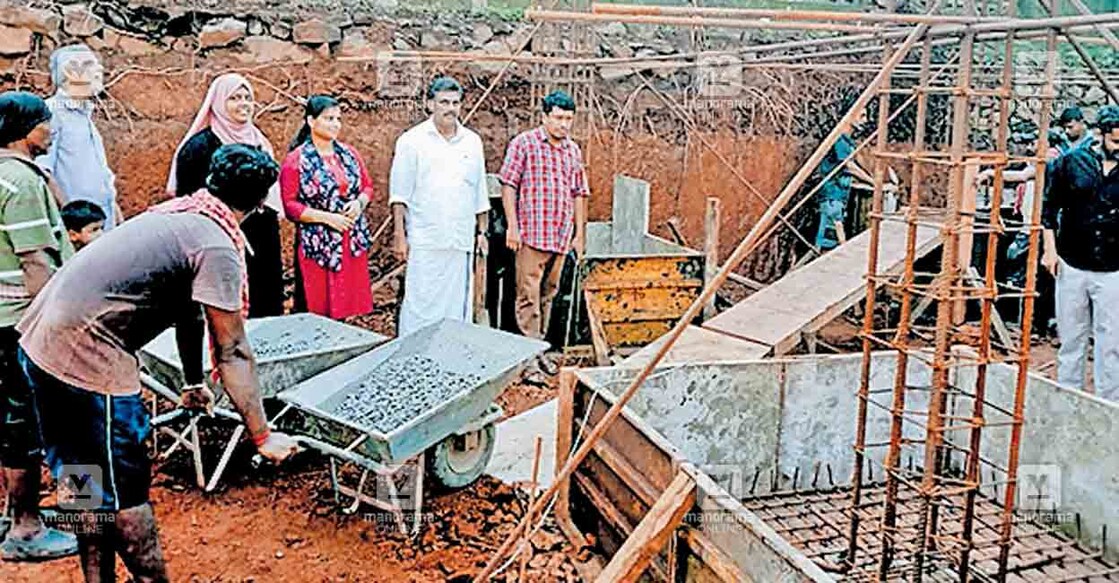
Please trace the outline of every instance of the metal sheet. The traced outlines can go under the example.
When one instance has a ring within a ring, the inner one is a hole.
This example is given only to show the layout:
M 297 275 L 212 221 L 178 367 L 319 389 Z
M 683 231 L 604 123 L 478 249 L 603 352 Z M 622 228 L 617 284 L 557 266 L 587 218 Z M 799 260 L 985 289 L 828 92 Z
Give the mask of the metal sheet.
M 406 460 L 438 442 L 483 413 L 504 387 L 519 373 L 523 366 L 548 348 L 547 343 L 463 322 L 444 320 L 392 341 L 364 355 L 323 373 L 279 394 L 278 398 L 301 410 L 304 420 L 298 431 L 342 447 L 348 447 L 361 435 L 369 436 L 354 450 L 384 463 Z M 365 398 L 394 409 L 392 422 L 378 428 L 365 423 L 358 415 L 356 419 L 338 407 L 355 391 L 361 391 Z M 433 374 L 470 378 L 473 383 L 450 395 L 428 395 L 433 386 L 422 379 Z M 370 380 L 380 374 L 392 374 L 393 380 L 380 379 L 370 385 Z
M 246 333 L 254 351 L 263 395 L 267 397 L 294 386 L 300 382 L 386 342 L 388 337 L 313 314 L 296 314 L 266 318 L 251 319 L 246 322 Z M 182 367 L 173 328 L 164 332 L 140 351 L 139 356 L 142 365 L 160 382 L 175 390 L 184 384 Z M 208 381 L 212 367 L 209 355 L 209 336 L 204 339 L 203 366 Z

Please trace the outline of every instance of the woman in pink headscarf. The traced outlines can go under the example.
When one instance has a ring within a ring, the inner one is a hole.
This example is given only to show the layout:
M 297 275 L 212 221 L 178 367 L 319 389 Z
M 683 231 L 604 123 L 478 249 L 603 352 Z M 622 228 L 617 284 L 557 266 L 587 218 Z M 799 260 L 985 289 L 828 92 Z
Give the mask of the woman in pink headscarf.
M 211 156 L 221 146 L 227 144 L 243 144 L 258 148 L 274 157 L 274 151 L 268 140 L 253 122 L 254 94 L 250 82 L 239 74 L 228 73 L 217 77 L 211 84 L 202 105 L 174 156 L 166 190 L 174 196 L 188 195 L 206 187 Z M 280 315 L 283 311 L 283 290 L 278 213 L 281 207 L 278 184 L 274 186 L 261 210 L 246 217 L 240 226 L 249 247 L 246 257 L 249 286 L 249 317 Z

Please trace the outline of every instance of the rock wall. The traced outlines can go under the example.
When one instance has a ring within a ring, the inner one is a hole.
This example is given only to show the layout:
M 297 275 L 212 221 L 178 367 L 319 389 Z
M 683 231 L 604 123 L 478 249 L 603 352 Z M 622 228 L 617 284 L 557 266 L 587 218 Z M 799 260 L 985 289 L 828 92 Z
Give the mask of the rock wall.
M 409 8 L 390 0 L 282 0 L 99 0 L 95 2 L 0 0 L 0 87 L 51 92 L 47 59 L 54 47 L 81 41 L 100 51 L 106 66 L 106 91 L 98 112 L 126 214 L 137 212 L 164 196 L 162 189 L 170 158 L 214 75 L 233 70 L 253 81 L 261 107 L 257 122 L 280 150 L 301 123 L 301 98 L 318 91 L 335 95 L 347 106 L 343 138 L 359 148 L 369 163 L 379 195 L 384 197 L 395 137 L 426 116 L 420 94 L 428 78 L 439 73 L 455 74 L 466 85 L 468 110 L 504 67 L 504 61 L 409 60 L 391 57 L 391 51 L 413 50 L 459 52 L 502 57 L 523 46 L 529 54 L 564 54 L 572 48 L 571 37 L 560 28 L 529 38 L 534 26 L 513 12 Z M 861 90 L 872 74 L 758 69 L 742 69 L 733 80 L 734 94 L 705 100 L 696 92 L 703 68 L 673 65 L 665 67 L 619 66 L 597 68 L 593 76 L 594 100 L 580 105 L 589 113 L 579 136 L 591 165 L 592 219 L 609 217 L 612 174 L 625 172 L 653 183 L 652 230 L 669 238 L 668 219 L 675 218 L 688 244 L 701 246 L 705 196 L 722 198 L 724 252 L 728 252 L 752 225 L 818 140 L 831 129 L 851 97 Z M 718 50 L 799 37 L 789 32 L 708 30 L 698 42 L 687 29 L 613 24 L 593 27 L 593 56 L 644 58 L 703 49 Z M 530 97 L 530 67 L 519 63 L 510 68 L 469 121 L 486 143 L 488 170 L 497 171 L 508 139 L 539 122 Z M 786 241 L 774 241 L 772 252 L 751 268 L 758 279 L 774 278 L 793 257 Z M 690 113 L 686 124 L 643 84 L 637 70 Z M 388 215 L 381 203 L 373 208 L 374 220 Z M 1078 99 L 1101 98 L 1098 92 L 1072 96 Z

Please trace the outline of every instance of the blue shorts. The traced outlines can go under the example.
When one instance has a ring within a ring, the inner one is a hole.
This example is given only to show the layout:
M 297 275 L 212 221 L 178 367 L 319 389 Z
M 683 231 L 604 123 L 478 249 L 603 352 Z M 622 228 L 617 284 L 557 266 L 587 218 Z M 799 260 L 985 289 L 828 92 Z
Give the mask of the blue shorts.
M 96 511 L 115 511 L 137 507 L 148 502 L 151 479 L 151 467 L 145 442 L 151 433 L 150 418 L 140 395 L 109 396 L 72 386 L 54 377 L 36 365 L 20 347 L 18 354 L 19 363 L 31 389 L 47 463 L 59 485 L 73 483 L 75 499 L 65 502 L 60 497 L 59 504 L 62 508 Z
M 33 470 L 37 472 L 43 458 L 43 450 L 31 391 L 21 370 L 17 355 L 19 347 L 18 343 L 20 335 L 13 327 L 0 327 L 0 466 L 16 469 Z

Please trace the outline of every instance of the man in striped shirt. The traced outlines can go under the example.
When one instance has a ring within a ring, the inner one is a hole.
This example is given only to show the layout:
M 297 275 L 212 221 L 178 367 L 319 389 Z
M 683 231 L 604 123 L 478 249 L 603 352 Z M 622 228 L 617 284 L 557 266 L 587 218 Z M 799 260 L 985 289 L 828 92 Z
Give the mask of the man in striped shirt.
M 569 136 L 576 109 L 575 101 L 563 91 L 554 91 L 543 100 L 543 126 L 520 134 L 510 142 L 499 177 L 502 184 L 502 200 L 509 226 L 506 235 L 507 245 L 516 255 L 516 316 L 518 325 L 523 335 L 543 339 L 547 334 L 552 301 L 556 295 L 566 253 L 572 249 L 581 257 L 585 247 L 586 202 L 589 192 L 580 148 Z
M 26 92 L 7 92 L 0 95 L 0 463 L 4 468 L 11 520 L 0 525 L 7 533 L 0 547 L 0 556 L 6 560 L 41 560 L 76 554 L 77 542 L 73 535 L 45 526 L 39 514 L 40 465 L 44 454 L 34 412 L 34 402 L 16 357 L 19 335 L 15 328 L 34 297 L 72 252 L 56 203 L 49 189 L 46 176 L 33 161 L 34 156 L 45 153 L 50 143 L 50 110 L 41 98 Z

